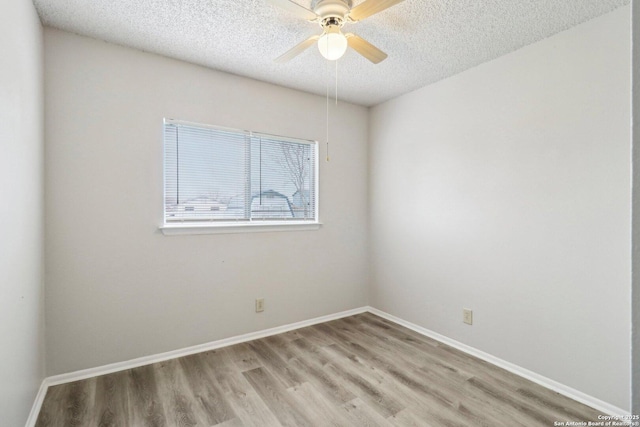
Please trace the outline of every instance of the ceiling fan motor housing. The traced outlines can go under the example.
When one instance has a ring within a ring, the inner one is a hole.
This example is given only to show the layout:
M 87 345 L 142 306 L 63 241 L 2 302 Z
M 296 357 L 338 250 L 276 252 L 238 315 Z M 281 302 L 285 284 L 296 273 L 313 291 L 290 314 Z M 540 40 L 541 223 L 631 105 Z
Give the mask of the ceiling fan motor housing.
M 333 24 L 342 27 L 351 8 L 352 0 L 319 0 L 313 4 L 313 11 L 320 17 L 319 22 L 323 28 Z

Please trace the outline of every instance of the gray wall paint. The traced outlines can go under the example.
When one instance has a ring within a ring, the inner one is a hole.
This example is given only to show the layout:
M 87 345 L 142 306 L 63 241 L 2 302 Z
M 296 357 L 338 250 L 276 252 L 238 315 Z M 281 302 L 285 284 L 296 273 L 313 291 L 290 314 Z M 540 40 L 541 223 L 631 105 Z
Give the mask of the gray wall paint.
M 630 399 L 630 107 L 630 7 L 626 7 L 453 77 L 373 108 L 370 118 L 371 163 L 370 168 L 372 271 L 371 305 L 628 410 Z M 474 326 L 462 324 L 462 307 L 474 309 Z
M 0 425 L 17 426 L 24 424 L 44 375 L 43 278 L 43 149 L 42 28 L 31 1 L 1 1 L 0 10 L 0 51 L 2 55 L 0 70 L 0 143 L 2 150 L 0 157 L 0 191 L 3 201 L 0 217 L 3 228 L 0 244 L 0 350 Z
M 317 231 L 184 236 L 163 236 L 156 227 L 162 222 L 162 117 L 166 117 L 323 141 L 326 130 L 324 98 L 202 68 L 190 64 L 51 29 L 45 29 L 46 181 L 47 373 L 51 375 L 127 360 L 359 307 L 367 304 L 367 176 L 366 153 L 368 110 L 363 107 L 340 103 L 331 118 L 331 162 L 320 162 L 320 220 L 325 224 Z M 254 298 L 265 297 L 267 310 L 261 314 L 254 313 Z M 321 144 L 321 159 L 325 158 L 325 145 Z
M 640 4 L 635 0 L 631 3 L 632 11 L 632 72 L 633 90 L 632 103 L 633 121 L 632 126 L 633 144 L 632 161 L 633 165 L 632 218 L 632 269 L 633 273 L 632 298 L 632 394 L 632 414 L 640 414 Z

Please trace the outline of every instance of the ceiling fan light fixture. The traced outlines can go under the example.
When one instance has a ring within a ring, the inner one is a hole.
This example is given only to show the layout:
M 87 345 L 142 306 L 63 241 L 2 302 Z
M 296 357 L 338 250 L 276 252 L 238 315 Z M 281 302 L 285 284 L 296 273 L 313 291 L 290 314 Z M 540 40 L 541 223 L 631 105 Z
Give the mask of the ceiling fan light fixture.
M 325 28 L 325 31 L 318 41 L 318 47 L 321 54 L 328 60 L 334 61 L 342 57 L 346 51 L 348 46 L 347 39 L 343 33 L 340 30 L 339 26 L 335 25 L 330 25 Z

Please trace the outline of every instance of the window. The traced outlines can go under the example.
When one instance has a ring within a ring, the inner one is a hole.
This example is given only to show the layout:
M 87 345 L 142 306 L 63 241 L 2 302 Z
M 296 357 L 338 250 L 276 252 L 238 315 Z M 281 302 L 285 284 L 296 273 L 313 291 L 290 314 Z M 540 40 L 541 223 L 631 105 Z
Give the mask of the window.
M 164 120 L 164 227 L 191 225 L 284 225 L 317 223 L 317 142 L 170 120 Z

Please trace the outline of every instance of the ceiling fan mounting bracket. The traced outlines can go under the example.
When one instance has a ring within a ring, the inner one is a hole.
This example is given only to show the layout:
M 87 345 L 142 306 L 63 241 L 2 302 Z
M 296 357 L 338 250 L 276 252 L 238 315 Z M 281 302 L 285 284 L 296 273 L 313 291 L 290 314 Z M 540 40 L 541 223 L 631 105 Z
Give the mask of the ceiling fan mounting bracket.
M 320 3 L 322 3 L 325 1 L 323 0 L 312 0 L 310 8 L 311 10 L 315 10 L 316 6 Z M 337 0 L 340 2 L 346 4 L 349 9 L 351 9 L 353 5 L 353 1 L 351 0 Z
M 315 0 L 312 4 L 313 11 L 316 13 L 319 18 L 319 23 L 323 28 L 329 25 L 338 25 L 342 27 L 351 9 L 352 4 L 352 0 Z

